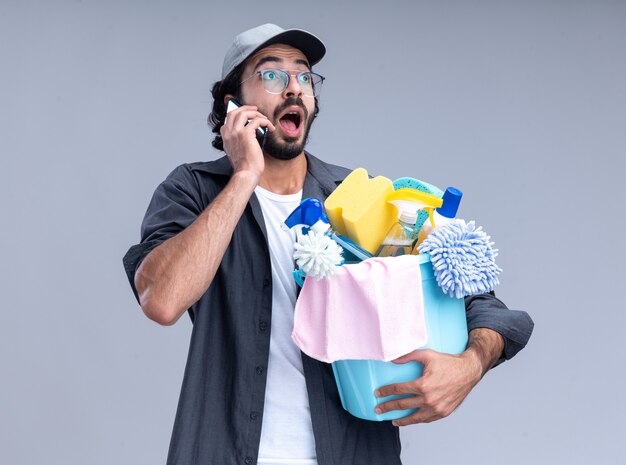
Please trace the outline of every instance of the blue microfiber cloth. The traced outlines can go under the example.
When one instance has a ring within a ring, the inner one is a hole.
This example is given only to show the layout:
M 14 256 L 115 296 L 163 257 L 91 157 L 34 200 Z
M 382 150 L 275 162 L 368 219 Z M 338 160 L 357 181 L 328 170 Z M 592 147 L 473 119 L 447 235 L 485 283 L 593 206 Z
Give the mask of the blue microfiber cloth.
M 418 248 L 419 253 L 429 253 L 437 283 L 444 293 L 456 298 L 483 293 L 491 291 L 499 284 L 498 275 L 502 270 L 496 265 L 495 260 L 498 250 L 491 248 L 494 244 L 486 234 L 481 227 L 476 227 L 473 221 L 467 223 L 463 220 L 457 219 L 447 225 L 434 229 Z

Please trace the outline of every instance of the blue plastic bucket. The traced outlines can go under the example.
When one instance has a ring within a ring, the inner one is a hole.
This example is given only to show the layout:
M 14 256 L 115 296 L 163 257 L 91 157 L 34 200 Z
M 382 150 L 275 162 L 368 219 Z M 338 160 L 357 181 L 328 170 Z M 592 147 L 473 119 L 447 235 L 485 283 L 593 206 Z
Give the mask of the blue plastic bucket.
M 415 362 L 403 364 L 373 360 L 340 360 L 331 364 L 334 373 L 343 408 L 353 415 L 363 419 L 376 421 L 393 420 L 413 414 L 417 409 L 390 411 L 380 415 L 374 413 L 374 408 L 382 402 L 408 396 L 389 396 L 381 399 L 374 396 L 375 390 L 382 386 L 414 380 L 422 375 L 423 364 Z M 464 299 L 456 299 L 445 295 L 437 285 L 428 254 L 420 254 L 424 309 L 428 335 L 428 343 L 419 349 L 432 349 L 439 352 L 453 354 L 460 354 L 467 348 L 468 336 Z

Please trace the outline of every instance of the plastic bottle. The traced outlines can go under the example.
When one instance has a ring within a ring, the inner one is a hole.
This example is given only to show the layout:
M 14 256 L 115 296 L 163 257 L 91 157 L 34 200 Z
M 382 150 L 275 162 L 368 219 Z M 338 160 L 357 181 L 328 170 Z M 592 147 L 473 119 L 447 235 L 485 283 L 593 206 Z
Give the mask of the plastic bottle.
M 417 243 L 413 250 L 413 254 L 418 254 L 417 248 L 430 233 L 435 229 L 443 226 L 451 222 L 456 216 L 463 193 L 459 189 L 452 187 L 448 187 L 444 193 L 442 207 L 435 209 L 428 222 L 426 221 L 419 232 Z
M 418 233 L 414 223 L 417 221 L 417 212 L 413 213 L 405 210 L 400 210 L 398 220 L 390 229 L 387 233 L 379 249 L 376 254 L 379 257 L 384 257 L 406 255 L 411 253 L 413 243 Z M 389 202 L 396 204 L 401 202 Z
M 398 210 L 398 220 L 390 229 L 387 233 L 377 252 L 377 256 L 382 257 L 406 255 L 411 254 L 413 245 L 417 238 L 419 230 L 415 226 L 418 216 L 418 210 L 425 209 L 432 213 L 433 209 L 442 205 L 442 200 L 436 196 L 412 189 L 408 188 L 403 188 L 398 190 L 388 197 L 388 202 L 396 206 Z

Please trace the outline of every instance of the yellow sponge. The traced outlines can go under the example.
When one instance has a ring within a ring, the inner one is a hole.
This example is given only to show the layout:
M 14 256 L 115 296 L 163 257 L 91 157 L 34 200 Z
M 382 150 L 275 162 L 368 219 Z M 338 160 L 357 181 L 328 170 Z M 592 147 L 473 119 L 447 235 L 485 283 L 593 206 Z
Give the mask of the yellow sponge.
M 349 174 L 337 188 L 326 200 L 324 204 L 330 223 L 337 232 L 347 237 L 371 253 L 375 254 L 388 231 L 397 219 L 397 208 L 387 202 L 387 197 L 394 192 L 393 184 L 390 179 L 380 176 L 369 180 L 367 170 L 361 168 L 357 168 Z

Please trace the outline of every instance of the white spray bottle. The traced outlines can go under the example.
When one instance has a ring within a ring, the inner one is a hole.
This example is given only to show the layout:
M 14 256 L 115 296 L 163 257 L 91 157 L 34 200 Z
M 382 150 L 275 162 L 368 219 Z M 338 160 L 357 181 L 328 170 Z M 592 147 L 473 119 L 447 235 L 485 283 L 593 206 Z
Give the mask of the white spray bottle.
M 376 256 L 383 257 L 406 255 L 410 255 L 414 244 L 417 238 L 419 230 L 415 226 L 419 210 L 427 210 L 431 216 L 434 209 L 442 206 L 442 198 L 410 188 L 402 188 L 395 191 L 388 197 L 387 201 L 398 207 L 398 220 L 390 229 L 387 233 L 377 252 Z

